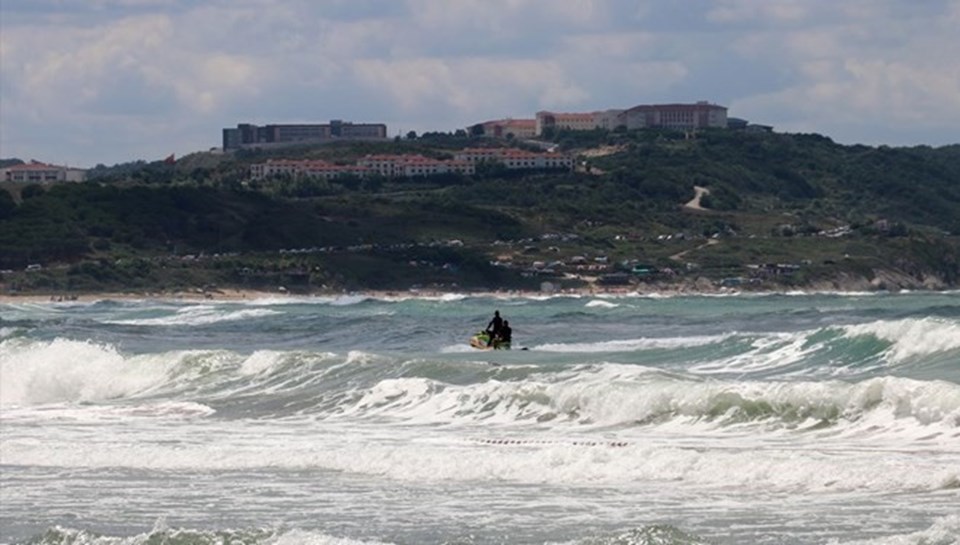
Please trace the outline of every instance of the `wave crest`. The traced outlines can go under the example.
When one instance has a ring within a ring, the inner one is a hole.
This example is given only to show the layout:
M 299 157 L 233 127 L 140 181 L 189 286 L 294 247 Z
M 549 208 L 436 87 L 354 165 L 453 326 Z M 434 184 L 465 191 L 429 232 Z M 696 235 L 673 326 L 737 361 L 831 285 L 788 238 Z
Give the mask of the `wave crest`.
M 10 339 L 0 343 L 0 375 L 4 376 L 0 384 L 0 405 L 30 405 L 61 402 L 92 402 L 131 396 L 165 384 L 168 380 L 168 372 L 178 363 L 170 358 L 145 356 L 129 358 L 119 353 L 115 347 L 88 341 L 76 341 L 57 338 L 51 341 L 27 341 L 23 339 Z
M 960 349 L 960 323 L 936 318 L 927 317 L 918 319 L 907 319 L 887 321 L 877 321 L 870 323 L 846 326 L 844 330 L 848 336 L 871 336 L 892 344 L 886 351 L 895 362 L 902 362 L 911 358 Z

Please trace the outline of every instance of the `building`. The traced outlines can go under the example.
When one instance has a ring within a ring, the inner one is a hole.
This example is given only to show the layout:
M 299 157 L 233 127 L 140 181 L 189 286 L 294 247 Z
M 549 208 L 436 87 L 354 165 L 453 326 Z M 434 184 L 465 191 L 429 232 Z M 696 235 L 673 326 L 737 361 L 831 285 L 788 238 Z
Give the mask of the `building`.
M 467 175 L 475 174 L 475 168 L 472 162 L 461 160 L 443 160 L 428 158 L 421 155 L 369 155 L 357 161 L 359 165 L 386 177 L 414 177 L 453 173 Z
M 624 111 L 620 116 L 620 124 L 629 129 L 656 128 L 666 128 L 684 130 L 689 130 L 703 128 L 726 128 L 728 124 L 727 119 L 727 108 L 703 101 L 692 104 L 679 104 L 639 105 Z
M 233 150 L 247 148 L 278 147 L 301 144 L 330 142 L 337 140 L 384 140 L 387 136 L 387 128 L 385 124 L 356 124 L 333 119 L 329 124 L 273 124 L 262 126 L 250 124 L 238 124 L 236 128 L 224 128 L 222 136 L 223 150 Z
M 554 152 L 533 152 L 512 148 L 466 148 L 455 154 L 455 159 L 475 164 L 481 162 L 494 162 L 502 164 L 507 168 L 512 170 L 519 169 L 534 169 L 538 170 L 551 169 L 558 169 L 571 170 L 574 165 L 573 158 L 565 154 Z
M 613 130 L 622 124 L 620 117 L 624 110 L 620 109 L 610 109 L 606 110 L 584 113 L 561 113 L 545 111 L 536 112 L 535 129 L 537 135 L 543 134 L 543 130 L 555 130 L 559 129 L 579 131 L 585 131 L 597 129 Z
M 620 127 L 628 129 L 665 128 L 684 130 L 713 127 L 722 128 L 727 127 L 727 108 L 704 101 L 691 104 L 679 104 L 639 105 L 625 110 L 615 109 L 585 113 L 560 113 L 545 111 L 537 112 L 535 123 L 535 134 L 539 136 L 546 131 L 562 129 L 566 130 L 583 131 L 598 129 L 613 130 Z
M 345 176 L 367 177 L 370 173 L 370 169 L 357 165 L 339 165 L 321 160 L 269 160 L 263 163 L 251 165 L 251 180 L 261 180 L 284 175 L 292 177 L 299 177 L 320 178 L 329 180 Z
M 537 133 L 536 129 L 537 125 L 536 119 L 516 119 L 509 118 L 505 119 L 489 121 L 479 124 L 483 129 L 483 136 L 498 138 L 518 138 L 522 139 L 535 137 Z M 466 132 L 470 133 L 472 128 L 471 126 Z
M 545 111 L 536 112 L 535 127 L 536 135 L 542 135 L 545 131 L 549 131 L 561 129 L 579 131 L 593 130 L 599 127 L 597 112 L 589 113 L 561 113 Z
M 86 177 L 86 170 L 47 164 L 36 161 L 29 162 L 0 169 L 0 179 L 10 182 L 46 183 L 61 182 L 84 182 Z

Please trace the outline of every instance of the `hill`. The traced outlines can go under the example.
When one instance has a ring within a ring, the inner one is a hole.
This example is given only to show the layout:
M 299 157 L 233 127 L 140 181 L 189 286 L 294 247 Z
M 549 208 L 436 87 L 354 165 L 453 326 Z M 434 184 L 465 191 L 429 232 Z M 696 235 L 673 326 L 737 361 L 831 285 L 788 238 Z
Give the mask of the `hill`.
M 960 270 L 960 146 L 898 148 L 839 145 L 822 136 L 714 130 L 693 135 L 666 131 L 557 133 L 551 143 L 509 143 L 513 145 L 555 145 L 579 157 L 576 172 L 518 173 L 490 166 L 475 176 L 448 175 L 414 179 L 348 178 L 329 181 L 289 178 L 250 182 L 249 165 L 270 158 L 319 158 L 347 164 L 369 153 L 416 153 L 445 159 L 458 149 L 492 142 L 443 134 L 385 143 L 344 143 L 264 152 L 200 153 L 181 158 L 176 164 L 136 162 L 93 169 L 88 183 L 47 186 L 4 184 L 0 189 L 0 267 L 4 289 L 26 291 L 165 290 L 214 286 L 301 290 L 438 288 L 443 289 L 537 289 L 544 280 L 567 288 L 596 283 L 640 289 L 790 288 L 857 289 L 958 286 Z

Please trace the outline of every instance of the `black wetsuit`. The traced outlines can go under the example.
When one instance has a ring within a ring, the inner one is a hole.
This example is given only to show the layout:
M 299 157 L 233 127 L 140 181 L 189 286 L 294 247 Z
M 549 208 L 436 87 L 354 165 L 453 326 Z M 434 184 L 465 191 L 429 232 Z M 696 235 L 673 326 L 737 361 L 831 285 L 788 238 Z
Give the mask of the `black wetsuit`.
M 488 342 L 488 346 L 492 344 L 499 334 L 503 326 L 503 321 L 501 317 L 497 313 L 493 318 L 488 325 L 486 329 L 488 333 L 490 338 Z
M 512 328 L 507 325 L 501 327 L 499 334 L 498 342 L 507 344 L 511 343 L 512 333 Z

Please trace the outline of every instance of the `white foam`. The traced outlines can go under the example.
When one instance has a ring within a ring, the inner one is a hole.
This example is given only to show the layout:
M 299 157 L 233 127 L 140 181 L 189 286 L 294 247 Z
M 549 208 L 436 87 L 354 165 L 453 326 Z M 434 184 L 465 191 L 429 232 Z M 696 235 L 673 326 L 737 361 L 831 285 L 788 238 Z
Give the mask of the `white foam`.
M 593 300 L 586 303 L 585 307 L 592 308 L 616 308 L 620 306 L 619 304 L 608 301 L 602 300 Z
M 370 299 L 370 297 L 366 295 L 345 295 L 330 299 L 328 303 L 333 306 L 350 306 L 359 304 Z
M 268 541 L 265 545 L 390 545 L 389 543 L 378 541 L 364 541 L 335 537 L 324 534 L 302 530 L 292 530 L 277 537 L 276 539 Z
M 927 317 L 887 321 L 878 321 L 864 324 L 850 325 L 843 328 L 847 335 L 852 337 L 870 335 L 893 344 L 887 352 L 895 362 L 902 362 L 913 357 L 960 349 L 960 323 L 937 318 Z
M 217 413 L 212 407 L 200 403 L 183 401 L 159 401 L 130 404 L 102 405 L 83 404 L 83 405 L 60 403 L 40 406 L 4 407 L 3 420 L 9 423 L 20 421 L 36 422 L 38 417 L 47 422 L 56 421 L 60 422 L 81 421 L 85 423 L 121 420 L 127 422 L 133 419 L 157 419 L 183 421 L 206 417 Z
M 477 350 L 465 342 L 464 344 L 449 345 L 441 348 L 440 353 L 465 353 L 474 352 Z
M 84 341 L 57 339 L 50 341 L 28 341 L 21 339 L 10 339 L 0 343 L 0 405 L 28 405 L 63 402 L 89 402 L 124 397 L 143 392 L 167 382 L 169 373 L 178 362 L 175 358 L 146 356 L 136 357 L 125 357 L 113 346 Z
M 751 345 L 748 351 L 728 357 L 699 364 L 690 367 L 691 372 L 706 374 L 713 373 L 734 373 L 765 371 L 789 366 L 802 360 L 822 347 L 821 343 L 811 344 L 807 342 L 811 332 L 807 332 L 762 334 L 750 340 Z
M 129 536 L 114 536 L 94 534 L 87 531 L 57 526 L 47 532 L 44 539 L 36 543 L 45 544 L 55 539 L 57 543 L 71 543 L 79 545 L 141 545 L 158 541 L 165 543 L 259 543 L 263 545 L 392 545 L 387 542 L 348 539 L 311 531 L 295 529 L 278 533 L 272 530 L 219 530 L 215 532 L 210 530 L 172 529 L 167 527 L 165 520 L 160 519 L 150 532 Z
M 377 417 L 425 425 L 469 425 L 480 422 L 520 426 L 539 421 L 564 430 L 572 426 L 591 428 L 643 425 L 656 429 L 697 430 L 706 433 L 726 433 L 733 426 L 750 426 L 764 433 L 788 433 L 826 425 L 830 433 L 848 436 L 886 436 L 897 442 L 923 441 L 960 448 L 955 437 L 960 426 L 960 386 L 944 381 L 922 381 L 886 376 L 852 384 L 843 381 L 785 382 L 692 380 L 637 366 L 607 363 L 544 376 L 533 375 L 521 382 L 502 382 L 495 380 L 466 385 L 450 385 L 422 378 L 387 379 L 345 400 L 334 417 Z
M 675 348 L 703 346 L 724 341 L 729 336 L 721 335 L 705 336 L 627 339 L 587 343 L 548 343 L 535 346 L 531 350 L 550 352 L 575 353 L 635 351 L 650 349 Z
M 204 325 L 222 322 L 235 321 L 281 314 L 279 311 L 268 309 L 256 309 L 226 310 L 214 306 L 202 305 L 181 308 L 173 315 L 151 318 L 119 320 L 106 322 L 115 324 L 130 325 L 155 326 L 167 326 Z
M 239 373 L 243 375 L 258 375 L 274 368 L 277 364 L 282 362 L 286 353 L 272 350 L 258 350 L 246 358 L 240 366 Z
M 827 438 L 764 441 L 748 435 L 699 441 L 686 434 L 683 440 L 647 430 L 631 434 L 626 430 L 608 441 L 605 436 L 577 434 L 566 435 L 534 429 L 508 430 L 488 421 L 459 435 L 421 428 L 376 427 L 352 421 L 341 426 L 280 426 L 277 422 L 263 423 L 195 420 L 164 427 L 154 426 L 101 428 L 96 442 L 83 441 L 83 431 L 60 427 L 44 437 L 6 437 L 0 446 L 3 463 L 45 467 L 146 469 L 160 471 L 245 471 L 267 468 L 299 470 L 323 469 L 415 483 L 465 483 L 510 482 L 534 485 L 638 486 L 718 487 L 728 491 L 806 493 L 940 491 L 960 478 L 960 461 L 953 455 L 917 447 L 911 452 L 878 450 L 874 441 L 840 442 Z
M 876 537 L 868 540 L 840 541 L 835 539 L 828 542 L 828 545 L 955 545 L 960 544 L 960 515 L 950 515 L 934 521 L 930 528 L 921 531 L 885 537 Z

